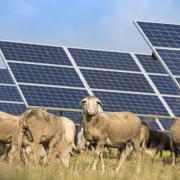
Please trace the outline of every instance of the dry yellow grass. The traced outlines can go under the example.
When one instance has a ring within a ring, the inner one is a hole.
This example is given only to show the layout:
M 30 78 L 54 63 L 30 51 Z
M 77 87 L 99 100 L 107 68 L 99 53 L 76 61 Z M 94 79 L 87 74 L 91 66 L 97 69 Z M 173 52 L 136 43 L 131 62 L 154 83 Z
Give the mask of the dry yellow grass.
M 157 180 L 155 179 L 162 180 L 180 180 L 180 163 L 178 167 L 173 167 L 167 162 L 163 162 L 159 160 L 153 160 L 150 158 L 144 157 L 141 162 L 141 171 L 137 174 L 137 161 L 132 159 L 128 160 L 124 165 L 123 169 L 117 174 L 114 173 L 114 170 L 117 164 L 117 159 L 111 159 L 105 158 L 106 165 L 106 169 L 105 173 L 101 173 L 100 163 L 97 171 L 90 170 L 92 159 L 92 155 L 88 153 L 84 153 L 84 154 L 73 157 L 72 160 L 70 169 L 66 169 L 61 165 L 57 163 L 57 162 L 51 165 L 44 167 L 40 166 L 34 167 L 36 166 L 25 166 L 21 164 L 14 164 L 10 165 L 5 162 L 0 162 L 0 180 L 14 180 L 12 179 L 22 180 L 28 179 L 29 180 L 38 180 L 42 179 L 49 180 L 56 180 L 63 179 L 78 180 L 82 179 L 91 180 L 104 179 L 102 180 L 117 179 L 123 179 L 127 180 L 131 179 L 136 180 Z

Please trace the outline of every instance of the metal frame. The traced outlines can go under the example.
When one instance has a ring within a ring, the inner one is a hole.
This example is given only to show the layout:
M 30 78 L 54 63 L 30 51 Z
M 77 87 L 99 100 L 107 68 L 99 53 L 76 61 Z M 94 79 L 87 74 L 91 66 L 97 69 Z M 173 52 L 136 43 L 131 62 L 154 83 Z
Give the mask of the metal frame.
M 15 104 L 24 104 L 24 102 L 12 101 L 6 101 L 0 100 L 0 103 Z
M 43 87 L 50 87 L 54 88 L 69 89 L 73 89 L 86 90 L 86 89 L 82 87 L 78 87 L 64 86 L 55 85 L 45 84 L 31 83 L 18 83 L 18 85 L 34 86 Z
M 136 58 L 135 54 L 131 53 L 131 55 L 136 63 L 143 73 L 147 81 L 148 81 L 155 93 L 157 95 L 161 102 L 164 106 L 171 117 L 175 117 L 174 113 L 172 111 L 164 99 L 155 85 L 149 76 L 146 72 L 144 68 L 141 64 L 137 57 Z
M 115 72 L 125 73 L 136 74 L 142 74 L 142 72 L 140 71 L 134 71 L 130 70 L 132 71 L 128 70 L 130 71 L 126 70 L 122 70 L 112 69 L 100 68 L 86 67 L 78 66 L 81 71 L 81 69 L 84 70 L 91 70 L 100 71 Z
M 145 40 L 148 44 L 149 46 L 155 54 L 157 58 L 162 65 L 165 69 L 166 71 L 170 76 L 178 88 L 180 89 L 180 86 L 173 74 L 172 74 L 170 70 L 165 63 L 161 57 L 156 50 L 156 49 L 149 40 L 139 25 L 138 25 L 137 21 L 138 20 L 134 21 L 134 23 L 138 30 L 141 34 Z M 140 20 L 139 22 L 141 22 Z
M 87 82 L 84 77 L 76 63 L 74 59 L 69 51 L 67 47 L 63 46 L 63 48 L 65 52 L 72 64 L 76 71 L 79 76 L 79 77 L 84 85 L 86 89 L 89 94 L 89 95 L 93 95 L 93 93 Z
M 74 70 L 73 66 L 64 65 L 52 64 L 44 63 L 40 63 L 25 61 L 19 61 L 9 60 L 5 60 L 9 63 L 21 64 L 34 65 L 41 66 L 56 67 L 69 68 L 73 68 Z

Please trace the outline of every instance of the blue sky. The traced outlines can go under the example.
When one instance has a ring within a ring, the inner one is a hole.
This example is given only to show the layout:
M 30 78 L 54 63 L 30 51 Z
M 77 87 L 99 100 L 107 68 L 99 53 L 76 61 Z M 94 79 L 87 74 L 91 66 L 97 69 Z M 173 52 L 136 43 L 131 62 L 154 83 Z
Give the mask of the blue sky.
M 0 0 L 0 8 L 1 6 L 0 15 L 0 39 L 7 40 L 54 44 L 70 46 L 103 49 L 107 49 L 123 51 L 128 51 L 146 53 L 150 53 L 151 51 L 133 24 L 133 20 L 144 20 L 158 22 L 163 22 L 180 23 L 180 0 Z

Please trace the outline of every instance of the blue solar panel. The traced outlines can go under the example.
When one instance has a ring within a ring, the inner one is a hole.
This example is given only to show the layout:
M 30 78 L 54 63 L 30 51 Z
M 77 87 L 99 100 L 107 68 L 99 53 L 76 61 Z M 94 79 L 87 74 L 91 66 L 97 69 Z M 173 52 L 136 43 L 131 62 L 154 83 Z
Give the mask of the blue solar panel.
M 176 97 L 164 97 L 165 100 L 173 112 L 176 116 L 180 117 L 180 98 Z
M 176 86 L 172 80 L 169 76 L 160 76 L 150 75 L 150 77 L 153 81 L 156 87 L 157 87 L 161 94 L 167 94 L 176 95 L 180 95 L 180 91 L 177 86 Z
M 81 71 L 86 80 L 92 89 L 93 88 L 102 89 L 117 90 L 130 91 L 143 92 L 147 92 L 154 93 L 153 89 L 151 87 L 145 78 L 144 75 L 140 74 L 125 73 L 117 72 L 102 71 L 94 70 L 89 70 L 81 69 Z
M 0 111 L 2 111 L 13 115 L 17 115 L 17 116 L 24 112 L 26 108 L 24 104 L 18 104 L 4 103 L 0 103 Z
M 60 88 L 46 87 L 34 86 L 30 86 L 20 85 L 21 90 L 24 95 L 29 106 L 37 106 L 50 107 L 65 108 L 80 109 L 80 105 L 79 103 L 82 99 L 88 95 L 87 91 L 85 90 Z
M 9 63 L 9 65 L 15 77 L 17 82 L 28 83 L 44 84 L 55 85 L 67 86 L 80 87 L 84 87 L 78 75 L 74 69 L 72 68 L 59 67 L 49 66 L 42 66 L 29 64 L 13 63 Z
M 0 100 L 7 101 L 13 101 L 22 102 L 22 100 L 16 87 L 8 86 L 0 86 Z
M 73 121 L 75 122 L 73 123 L 80 124 L 81 124 L 81 113 L 79 112 L 64 112 L 63 116 L 64 115 L 66 117 L 67 117 Z
M 75 60 L 78 66 L 84 67 L 103 68 L 112 69 L 123 70 L 136 71 L 140 71 L 140 70 L 135 62 L 129 53 L 110 52 L 106 51 L 89 50 L 83 49 L 68 48 L 70 52 Z
M 176 48 L 180 48 L 180 25 L 166 24 L 159 23 L 143 22 L 137 22 L 137 23 L 145 34 L 149 40 L 152 44 L 154 46 L 169 47 Z
M 103 104 L 104 104 L 103 109 L 105 111 L 128 111 L 133 112 L 138 114 L 142 114 L 161 115 L 169 115 L 162 103 L 160 101 L 157 96 L 143 95 L 132 94 L 122 93 L 106 92 L 102 92 L 94 91 L 95 96 L 99 97 Z
M 72 66 L 71 62 L 70 61 L 64 51 L 62 47 L 47 46 L 43 45 L 38 45 L 22 43 L 8 42 L 0 41 L 0 47 L 4 55 L 7 60 L 24 61 L 41 63 L 56 64 L 64 65 L 68 65 Z
M 147 55 L 136 54 L 136 56 L 148 74 L 149 73 L 156 73 L 167 74 L 167 73 L 164 69 L 163 67 L 157 59 L 152 57 L 153 56 Z
M 0 83 L 9 84 L 14 84 L 14 83 L 7 69 L 0 69 Z
M 146 123 L 151 129 L 160 130 L 161 130 L 155 119 L 152 118 L 140 117 L 142 122 Z
M 172 50 L 156 49 L 156 50 L 163 60 L 170 70 L 174 75 L 180 75 L 180 51 Z
M 169 119 L 160 119 L 160 121 L 166 131 L 170 131 L 170 129 L 174 121 L 175 120 Z

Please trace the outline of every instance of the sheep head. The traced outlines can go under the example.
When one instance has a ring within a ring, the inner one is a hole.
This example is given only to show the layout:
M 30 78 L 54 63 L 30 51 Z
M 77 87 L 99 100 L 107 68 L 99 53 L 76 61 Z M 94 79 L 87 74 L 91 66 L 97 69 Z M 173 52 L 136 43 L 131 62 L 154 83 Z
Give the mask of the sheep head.
M 102 104 L 101 102 L 97 97 L 93 96 L 89 96 L 85 97 L 81 102 L 82 107 L 83 105 L 83 110 L 86 114 L 90 115 L 94 115 L 100 112 L 102 112 L 102 107 L 101 109 Z

